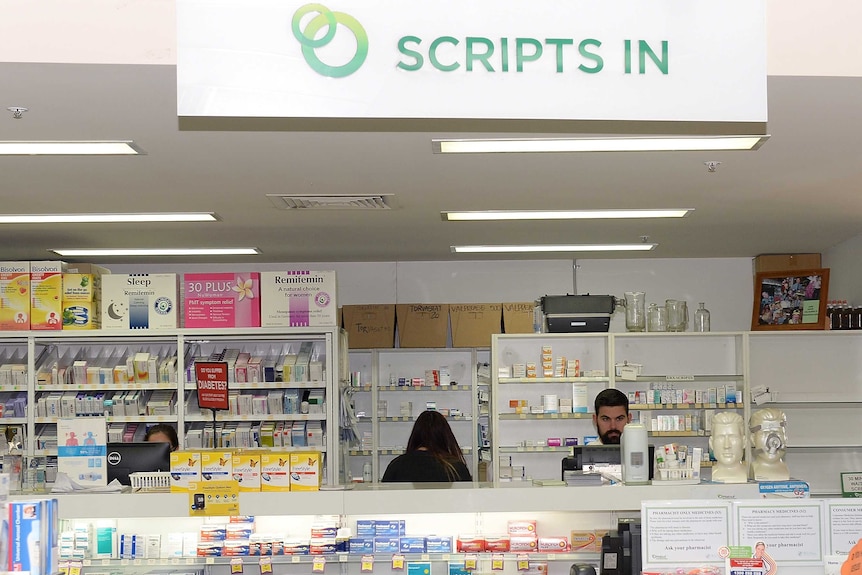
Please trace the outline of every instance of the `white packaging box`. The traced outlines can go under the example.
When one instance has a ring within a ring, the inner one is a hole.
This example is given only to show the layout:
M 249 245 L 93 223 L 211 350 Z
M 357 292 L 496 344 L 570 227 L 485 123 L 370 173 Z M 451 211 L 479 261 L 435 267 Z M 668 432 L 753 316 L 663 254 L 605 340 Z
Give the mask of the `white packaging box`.
M 102 285 L 101 324 L 103 329 L 175 329 L 177 325 L 177 311 L 178 305 L 177 278 L 176 274 L 110 274 L 102 277 Z
M 299 270 L 278 272 L 261 272 L 261 327 L 272 327 L 337 326 L 337 302 L 336 275 L 335 271 L 320 271 Z

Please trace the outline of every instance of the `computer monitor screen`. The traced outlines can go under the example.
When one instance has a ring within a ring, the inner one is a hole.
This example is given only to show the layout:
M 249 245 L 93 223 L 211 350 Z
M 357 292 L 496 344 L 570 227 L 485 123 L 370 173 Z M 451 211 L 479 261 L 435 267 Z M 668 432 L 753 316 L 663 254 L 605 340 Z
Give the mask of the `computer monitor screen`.
M 163 442 L 132 442 L 128 443 L 107 443 L 107 477 L 109 483 L 115 479 L 124 485 L 130 485 L 129 473 L 138 472 L 170 471 L 170 460 L 171 444 Z

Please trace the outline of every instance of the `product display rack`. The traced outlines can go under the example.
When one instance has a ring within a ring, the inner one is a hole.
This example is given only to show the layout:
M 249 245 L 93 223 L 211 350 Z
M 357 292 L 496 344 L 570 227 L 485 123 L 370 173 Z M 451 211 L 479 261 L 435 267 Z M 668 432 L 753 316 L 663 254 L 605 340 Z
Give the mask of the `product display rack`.
M 630 395 L 655 389 L 666 394 L 655 403 L 630 402 L 630 412 L 647 425 L 654 444 L 685 443 L 708 450 L 707 439 L 709 434 L 705 425 L 664 428 L 658 425 L 658 415 L 668 416 L 679 423 L 715 410 L 737 409 L 746 421 L 751 413 L 746 402 L 675 401 L 668 398 L 672 388 L 707 391 L 711 388 L 736 389 L 744 401 L 749 397 L 746 373 L 748 334 L 744 332 L 715 332 L 702 334 L 688 333 L 624 333 L 494 335 L 492 341 L 492 394 L 495 404 L 492 426 L 493 478 L 496 484 L 533 479 L 561 479 L 561 458 L 572 451 L 564 444 L 567 437 L 583 445 L 584 437 L 596 434 L 592 419 L 594 398 L 604 388 L 616 388 Z M 510 377 L 512 365 L 532 363 L 542 370 L 541 355 L 543 346 L 550 346 L 553 357 L 579 361 L 582 377 Z M 573 398 L 572 385 L 584 386 L 586 392 L 585 411 L 572 413 L 516 413 L 515 405 L 542 406 L 542 398 L 555 395 L 559 398 Z M 624 364 L 641 366 L 642 374 L 623 379 L 617 372 L 616 365 Z M 563 446 L 546 446 L 547 438 L 560 439 Z M 509 478 L 508 456 L 511 460 L 513 478 Z
M 37 449 L 37 433 L 56 425 L 58 416 L 37 416 L 37 400 L 45 394 L 68 392 L 112 391 L 176 391 L 173 413 L 161 415 L 108 415 L 107 423 L 147 423 L 166 422 L 176 425 L 182 446 L 189 425 L 198 422 L 212 422 L 212 413 L 186 412 L 187 397 L 194 394 L 194 379 L 187 380 L 185 367 L 193 358 L 228 348 L 251 352 L 282 352 L 305 343 L 311 343 L 316 358 L 321 362 L 323 377 L 322 381 L 270 382 L 258 384 L 230 384 L 230 390 L 318 389 L 324 393 L 323 413 L 232 415 L 225 412 L 217 414 L 217 421 L 245 422 L 318 421 L 322 424 L 325 439 L 321 446 L 307 448 L 338 454 L 338 396 L 335 380 L 342 363 L 338 357 L 346 352 L 339 328 L 244 328 L 212 331 L 184 329 L 151 331 L 102 330 L 71 332 L 0 332 L 0 348 L 10 363 L 26 363 L 26 385 L 7 383 L 0 384 L 0 391 L 27 395 L 26 417 L 0 417 L 0 425 L 26 424 L 26 444 L 23 451 L 30 456 L 56 454 L 56 447 Z M 127 353 L 150 352 L 162 357 L 176 356 L 176 367 L 165 381 L 154 383 L 52 383 L 51 366 L 58 364 L 63 367 L 75 360 L 85 360 L 92 365 L 110 364 Z M 338 457 L 326 457 L 324 483 L 335 484 L 341 463 Z
M 372 482 L 379 481 L 392 458 L 403 453 L 416 417 L 427 408 L 427 402 L 433 402 L 437 410 L 459 409 L 461 414 L 446 416 L 464 454 L 474 480 L 478 481 L 479 442 L 477 420 L 475 414 L 479 414 L 476 367 L 478 360 L 478 351 L 473 348 L 395 348 L 391 349 L 351 350 L 349 354 L 353 382 L 360 382 L 348 389 L 356 412 L 365 414 L 357 418 L 360 437 L 355 445 L 347 447 L 348 464 L 345 469 L 354 478 L 363 477 L 363 467 L 370 462 Z M 397 385 L 399 378 L 425 378 L 426 371 L 448 369 L 452 385 L 428 385 Z M 410 414 L 401 414 L 401 406 L 410 401 Z M 386 413 L 381 412 L 382 402 L 386 402 Z

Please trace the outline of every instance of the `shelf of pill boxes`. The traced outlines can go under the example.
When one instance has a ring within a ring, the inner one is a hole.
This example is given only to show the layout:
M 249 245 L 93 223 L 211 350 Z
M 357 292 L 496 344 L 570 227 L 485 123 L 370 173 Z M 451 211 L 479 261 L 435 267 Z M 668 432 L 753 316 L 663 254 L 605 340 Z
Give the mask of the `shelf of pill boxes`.
M 467 484 L 444 487 L 382 489 L 378 486 L 358 486 L 351 490 L 308 493 L 241 493 L 240 516 L 231 527 L 229 517 L 189 518 L 183 510 L 188 504 L 188 494 L 58 495 L 60 512 L 67 541 L 81 541 L 78 558 L 90 570 L 107 567 L 126 573 L 137 567 L 170 567 L 180 566 L 226 568 L 235 557 L 202 555 L 231 552 L 241 553 L 260 544 L 284 553 L 304 551 L 314 544 L 326 563 L 348 563 L 347 573 L 359 573 L 361 555 L 373 555 L 374 570 L 389 572 L 393 555 L 404 549 L 404 561 L 442 563 L 435 571 L 474 556 L 480 569 L 488 572 L 492 558 L 504 560 L 504 570 L 514 572 L 521 553 L 514 550 L 524 545 L 526 559 L 536 567 L 541 564 L 549 573 L 566 573 L 572 561 L 594 563 L 600 558 L 596 542 L 624 516 L 636 516 L 644 499 L 678 500 L 729 497 L 736 499 L 757 497 L 756 485 L 619 487 L 578 487 L 578 497 L 572 497 L 572 488 L 556 487 L 505 486 L 491 489 Z M 120 558 L 119 537 L 133 533 L 145 542 L 143 556 Z M 93 552 L 98 528 L 114 529 L 113 558 Z M 307 554 L 272 556 L 270 562 L 280 565 L 305 564 L 304 571 L 318 556 Z M 211 540 L 232 530 L 250 543 L 221 544 Z M 261 557 L 240 554 L 240 561 L 255 568 Z M 540 541 L 545 545 L 555 545 L 559 552 L 536 552 Z M 347 553 L 333 553 L 337 540 L 345 540 Z M 464 548 L 476 550 L 470 554 L 458 553 L 459 538 Z M 289 517 L 272 515 L 274 510 L 289 510 Z M 376 552 L 369 524 L 380 541 Z M 239 526 L 249 515 L 255 519 L 252 525 Z M 495 551 L 478 551 L 480 542 Z M 311 543 L 315 534 L 327 540 Z M 84 535 L 74 536 L 76 528 Z M 438 547 L 427 548 L 430 541 Z
M 596 432 L 592 420 L 594 397 L 605 388 L 618 388 L 628 396 L 633 420 L 643 422 L 661 445 L 671 442 L 699 446 L 708 454 L 708 424 L 697 425 L 717 409 L 740 409 L 749 415 L 744 400 L 747 381 L 744 375 L 745 333 L 684 334 L 556 334 L 499 335 L 492 338 L 492 394 L 495 408 L 492 420 L 492 439 L 495 469 L 492 475 L 496 483 L 537 479 L 560 479 L 561 459 L 570 453 L 571 446 L 594 440 Z M 718 388 L 726 395 L 719 403 Z M 733 401 L 726 400 L 732 391 Z
M 85 332 L 0 332 L 0 401 L 8 400 L 10 412 L 2 405 L 7 414 L 15 413 L 15 400 L 35 407 L 26 411 L 25 420 L 0 418 L 0 424 L 23 423 L 22 446 L 26 455 L 52 455 L 56 453 L 56 420 L 63 415 L 81 416 L 106 415 L 112 439 L 142 440 L 147 424 L 168 422 L 177 426 L 181 443 L 197 438 L 210 423 L 200 416 L 195 403 L 193 363 L 195 357 L 212 357 L 224 351 L 234 380 L 230 384 L 240 395 L 281 391 L 290 398 L 299 393 L 299 414 L 282 413 L 219 415 L 219 431 L 233 432 L 233 425 L 252 424 L 254 438 L 259 436 L 257 428 L 263 425 L 265 438 L 271 424 L 278 426 L 309 425 L 323 444 L 314 449 L 335 452 L 332 442 L 337 441 L 337 433 L 326 434 L 328 421 L 337 422 L 337 394 L 329 393 L 336 388 L 332 378 L 341 362 L 338 358 L 346 341 L 339 328 L 253 328 L 222 330 L 97 330 Z M 238 382 L 236 360 L 242 364 L 246 352 L 251 360 L 260 351 L 261 358 L 274 360 L 276 365 L 269 365 L 273 373 L 288 362 L 291 381 L 275 381 L 276 376 Z M 324 483 L 333 483 L 340 463 L 334 460 L 324 475 Z M 303 358 L 307 352 L 309 364 L 303 377 L 292 356 Z M 239 350 L 234 359 L 227 350 Z M 307 413 L 303 413 L 303 401 L 308 401 Z M 22 385 L 21 365 L 25 366 Z
M 488 418 L 479 410 L 476 366 L 481 359 L 487 363 L 487 351 L 471 348 L 395 349 L 351 350 L 349 354 L 350 364 L 350 378 L 347 390 L 356 416 L 355 439 L 348 449 L 349 465 L 344 468 L 349 474 L 345 481 L 379 482 L 390 460 L 403 452 L 416 417 L 427 408 L 444 413 L 461 446 L 474 479 L 479 480 L 477 471 L 481 453 L 480 442 L 483 435 L 487 437 Z

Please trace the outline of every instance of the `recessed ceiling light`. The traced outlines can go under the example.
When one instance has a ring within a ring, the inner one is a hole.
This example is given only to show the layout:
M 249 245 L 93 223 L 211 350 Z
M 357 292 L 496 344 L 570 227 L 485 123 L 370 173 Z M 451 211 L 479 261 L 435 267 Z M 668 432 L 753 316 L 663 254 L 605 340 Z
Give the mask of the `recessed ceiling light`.
M 484 153 L 529 152 L 623 152 L 646 151 L 706 151 L 729 150 L 756 150 L 768 139 L 770 135 L 749 135 L 745 136 L 701 136 L 679 137 L 619 137 L 597 138 L 525 138 L 503 139 L 432 139 L 432 148 L 435 153 Z
M 456 253 L 518 253 L 541 252 L 586 252 L 609 251 L 651 251 L 659 244 L 651 243 L 637 243 L 635 244 L 584 244 L 562 245 L 485 245 L 461 246 L 451 246 L 451 252 Z
M 129 213 L 121 214 L 117 213 L 39 214 L 0 214 L 0 224 L 29 224 L 52 223 L 131 223 L 154 222 L 194 222 L 217 221 L 217 216 L 209 211 L 202 213 Z
M 140 155 L 145 153 L 130 140 L 118 140 L 116 141 L 0 141 L 0 155 Z
M 536 210 L 517 211 L 513 210 L 498 210 L 451 212 L 440 212 L 444 221 L 484 221 L 507 220 L 543 220 L 566 219 L 615 219 L 638 218 L 679 218 L 687 216 L 694 209 L 659 209 L 625 210 L 556 210 L 552 211 Z
M 188 255 L 195 256 L 228 255 L 255 255 L 260 253 L 257 248 L 208 248 L 204 249 L 190 248 L 144 249 L 133 249 L 114 248 L 110 249 L 52 249 L 51 251 L 63 257 L 89 257 L 112 256 L 184 256 Z

